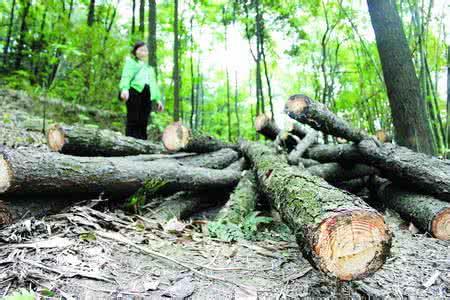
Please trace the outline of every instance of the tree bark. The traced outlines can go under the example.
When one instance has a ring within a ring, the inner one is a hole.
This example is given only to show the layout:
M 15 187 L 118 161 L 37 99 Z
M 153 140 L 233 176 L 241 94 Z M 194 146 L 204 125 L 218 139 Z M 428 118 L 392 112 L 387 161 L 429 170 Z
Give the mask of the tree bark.
M 214 138 L 209 136 L 199 135 L 195 135 L 187 128 L 180 123 L 176 122 L 166 127 L 163 133 L 162 141 L 167 151 L 171 152 L 175 152 L 179 151 L 188 152 L 204 153 L 216 151 L 225 148 L 229 148 L 233 149 L 238 150 L 238 145 L 226 143 Z
M 370 186 L 375 192 L 376 198 L 386 206 L 394 210 L 407 220 L 412 222 L 419 228 L 430 233 L 435 237 L 442 240 L 450 240 L 450 203 L 441 201 L 431 196 L 409 192 L 394 185 L 387 180 L 375 176 L 370 182 Z
M 286 159 L 278 155 L 270 148 L 261 144 L 247 142 L 243 142 L 240 149 L 251 162 L 257 174 L 260 190 L 279 212 L 283 220 L 293 231 L 304 255 L 312 264 L 327 275 L 343 280 L 350 280 L 363 278 L 376 271 L 383 265 L 389 252 L 391 241 L 391 235 L 381 215 L 367 205 L 359 198 L 343 192 L 327 184 L 324 180 L 298 168 L 288 166 Z
M 436 153 L 432 138 L 432 132 L 427 117 L 427 110 L 424 99 L 421 97 L 419 81 L 416 75 L 412 60 L 412 56 L 406 39 L 401 20 L 395 7 L 395 1 L 377 0 L 367 0 L 370 15 L 376 38 L 377 46 L 381 62 L 389 99 L 395 132 L 395 139 L 399 145 L 407 147 L 415 151 L 421 152 L 432 155 Z
M 183 165 L 214 169 L 223 169 L 229 166 L 235 162 L 239 160 L 239 154 L 235 151 L 229 148 L 224 148 L 214 152 L 201 154 L 197 155 L 178 158 L 176 160 Z
M 237 224 L 241 223 L 247 215 L 255 210 L 258 199 L 258 190 L 256 180 L 256 176 L 254 171 L 250 170 L 245 172 L 240 181 L 230 196 L 228 201 L 225 205 L 219 212 L 216 219 Z
M 122 156 L 144 154 L 149 154 L 160 153 L 164 151 L 163 146 L 146 140 L 135 139 L 107 129 L 101 129 L 85 126 L 69 126 L 56 124 L 49 128 L 47 135 L 48 145 L 52 151 L 79 156 Z
M 136 0 L 132 0 L 132 21 L 131 34 L 134 35 L 135 31 L 135 29 L 136 25 L 135 27 L 136 21 L 135 23 L 136 19 L 135 16 L 136 4 Z
M 142 187 L 150 193 L 161 192 L 191 191 L 212 189 L 216 190 L 231 188 L 237 184 L 240 178 L 240 172 L 232 169 L 218 170 L 188 166 L 184 166 L 174 160 L 160 160 L 149 162 L 141 162 L 137 165 L 136 161 L 121 157 L 108 158 L 100 157 L 81 157 L 69 156 L 51 152 L 44 152 L 29 148 L 23 148 L 15 150 L 4 147 L 1 152 L 0 165 L 0 193 L 5 193 L 9 195 L 31 194 L 62 195 L 69 195 L 76 197 L 97 196 L 103 192 L 107 198 L 121 199 L 130 196 Z

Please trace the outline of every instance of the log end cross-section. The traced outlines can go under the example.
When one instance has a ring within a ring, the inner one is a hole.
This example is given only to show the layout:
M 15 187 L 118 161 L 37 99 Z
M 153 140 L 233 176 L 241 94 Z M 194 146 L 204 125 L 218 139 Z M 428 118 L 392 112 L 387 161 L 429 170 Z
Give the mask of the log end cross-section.
M 62 127 L 56 124 L 54 125 L 48 129 L 47 137 L 48 141 L 48 145 L 51 150 L 56 152 L 60 152 L 62 149 L 65 143 L 65 133 Z
M 7 161 L 4 157 L 4 156 L 0 154 L 0 193 L 3 193 L 8 190 L 11 184 L 11 170 Z
M 342 280 L 351 280 L 361 278 L 377 270 L 383 265 L 386 254 L 386 244 L 389 239 L 389 234 L 386 225 L 382 216 L 376 213 L 370 212 L 363 210 L 355 210 L 346 212 L 339 212 L 335 215 L 324 220 L 317 229 L 316 237 L 313 246 L 314 256 L 321 257 L 321 263 L 320 268 L 327 273 L 333 274 L 338 278 Z
M 433 220 L 431 224 L 431 231 L 434 236 L 439 239 L 444 240 L 450 240 L 450 208 L 447 208 L 438 213 Z
M 180 122 L 176 122 L 165 128 L 162 136 L 162 140 L 165 147 L 168 151 L 172 151 L 174 152 L 178 151 L 182 149 L 188 145 L 191 135 L 191 131 L 180 123 Z

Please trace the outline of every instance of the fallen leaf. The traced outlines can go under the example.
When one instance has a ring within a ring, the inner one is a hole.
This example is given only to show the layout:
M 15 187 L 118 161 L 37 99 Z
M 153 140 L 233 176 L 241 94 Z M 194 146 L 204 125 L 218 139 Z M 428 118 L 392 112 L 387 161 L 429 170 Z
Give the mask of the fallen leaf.
M 180 221 L 176 218 L 172 218 L 165 224 L 163 226 L 164 231 L 171 233 L 176 233 L 174 234 L 182 233 L 186 227 L 186 224 Z
M 192 278 L 190 277 L 184 277 L 169 288 L 161 295 L 177 299 L 184 299 L 192 295 L 194 291 L 194 288 L 192 284 Z

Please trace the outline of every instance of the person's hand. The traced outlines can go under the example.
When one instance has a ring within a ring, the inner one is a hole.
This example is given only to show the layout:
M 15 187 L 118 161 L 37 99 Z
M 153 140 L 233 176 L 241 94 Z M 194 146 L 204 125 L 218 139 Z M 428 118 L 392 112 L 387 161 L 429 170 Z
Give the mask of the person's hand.
M 126 102 L 129 98 L 129 91 L 127 90 L 123 90 L 121 93 L 121 99 Z
M 159 101 L 157 103 L 157 110 L 158 112 L 162 112 L 164 111 L 164 107 L 162 103 Z

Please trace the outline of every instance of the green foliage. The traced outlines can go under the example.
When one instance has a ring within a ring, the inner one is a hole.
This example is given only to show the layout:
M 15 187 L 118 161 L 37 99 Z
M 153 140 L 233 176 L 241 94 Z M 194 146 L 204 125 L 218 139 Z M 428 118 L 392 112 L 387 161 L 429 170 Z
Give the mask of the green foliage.
M 225 241 L 231 242 L 232 241 L 236 241 L 240 239 L 255 240 L 258 236 L 258 229 L 261 224 L 268 224 L 272 222 L 272 218 L 270 217 L 259 216 L 259 212 L 252 212 L 246 216 L 241 223 L 237 224 L 232 223 L 225 220 L 221 220 L 210 222 L 208 224 L 208 230 L 210 237 L 219 239 Z
M 154 179 L 149 179 L 144 183 L 143 187 L 138 190 L 134 195 L 130 197 L 126 205 L 129 209 L 131 208 L 135 210 L 135 211 L 139 211 L 140 207 L 146 203 L 146 199 L 151 198 L 167 184 L 165 181 L 157 178 L 152 178 Z
M 79 235 L 80 240 L 85 241 L 89 241 L 87 242 L 94 241 L 96 240 L 96 236 L 94 232 L 84 232 Z

